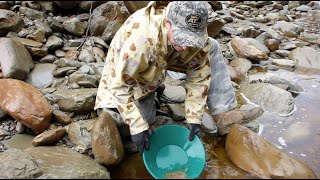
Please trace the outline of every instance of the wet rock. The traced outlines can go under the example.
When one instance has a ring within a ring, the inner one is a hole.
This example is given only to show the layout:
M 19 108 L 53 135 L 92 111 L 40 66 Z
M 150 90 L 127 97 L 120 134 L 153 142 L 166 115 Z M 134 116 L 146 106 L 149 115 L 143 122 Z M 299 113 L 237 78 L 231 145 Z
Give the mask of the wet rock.
M 53 73 L 57 67 L 56 65 L 48 63 L 39 63 L 38 65 L 37 63 L 28 76 L 26 80 L 26 82 L 37 88 L 42 88 L 46 86 L 51 84 L 56 78 L 53 75 Z
M 276 50 L 275 52 L 276 54 L 281 56 L 282 57 L 288 57 L 290 53 L 290 51 L 286 50 Z
M 174 103 L 172 104 L 179 103 L 183 103 L 185 101 L 186 95 L 186 90 L 181 86 L 176 86 L 166 85 L 162 95 L 160 97 L 161 101 L 165 103 Z
M 71 74 L 69 77 L 70 77 L 70 82 L 72 83 L 76 82 L 77 83 L 81 81 L 87 81 L 92 83 L 93 84 L 97 84 L 100 78 L 99 77 L 95 75 L 91 75 L 80 73 L 80 70 L 79 72 Z
M 70 179 L 110 179 L 110 174 L 105 167 L 102 166 L 91 158 L 89 156 L 80 154 L 74 150 L 59 146 L 54 146 L 52 147 L 35 147 L 26 149 L 24 152 L 29 154 L 37 160 L 39 167 L 42 171 L 43 175 L 38 178 L 43 179 L 59 179 L 63 178 Z
M 268 48 L 270 51 L 274 51 L 279 49 L 280 43 L 278 40 L 274 39 L 266 39 L 264 42 L 264 43 Z
M 38 1 L 38 2 L 40 6 L 40 10 L 48 13 L 54 13 L 55 15 L 56 9 L 56 8 L 53 4 L 53 2 L 45 1 Z
M 55 121 L 63 125 L 67 125 L 71 123 L 72 121 L 70 116 L 64 112 L 58 110 L 54 110 L 53 113 Z
M 36 10 L 26 7 L 20 7 L 19 10 L 20 13 L 25 15 L 27 17 L 33 20 L 37 19 L 41 20 L 45 20 L 48 16 L 43 12 Z
M 79 57 L 79 61 L 85 62 L 88 63 L 95 62 L 95 56 L 93 52 L 94 51 L 92 51 L 88 49 L 85 49 L 81 50 Z
M 21 134 L 25 131 L 25 127 L 21 122 L 17 122 L 16 129 L 17 133 Z
M 33 60 L 28 51 L 21 43 L 11 40 L 13 39 L 7 38 L 0 38 L 0 47 L 1 57 L 0 59 L 1 69 L 4 77 L 9 78 L 24 80 L 27 76 L 30 71 L 34 66 Z
M 101 164 L 107 165 L 108 166 L 112 165 L 116 165 L 120 163 L 124 156 L 124 150 L 121 138 L 115 122 L 113 120 L 111 116 L 108 113 L 104 113 L 100 115 L 98 119 L 95 123 L 91 133 L 92 141 L 91 139 L 92 145 L 92 149 L 93 153 L 95 156 L 95 160 Z
M 244 75 L 246 75 L 250 69 L 252 65 L 252 62 L 250 60 L 242 58 L 237 58 L 233 60 L 232 60 L 229 65 L 231 66 L 235 69 L 240 72 Z
M 66 30 L 70 33 L 77 36 L 82 36 L 86 33 L 85 32 L 87 26 L 87 22 L 82 22 L 78 19 L 74 17 L 75 18 L 71 18 L 63 22 L 62 26 L 63 26 L 65 30 Z
M 231 128 L 227 136 L 226 141 L 225 149 L 227 154 L 232 162 L 237 166 L 253 175 L 258 178 L 312 178 L 316 178 L 315 174 L 309 167 L 299 160 L 296 159 L 283 152 L 273 145 L 247 128 L 238 124 L 234 124 Z
M 0 9 L 0 36 L 5 36 L 9 31 L 18 32 L 25 26 L 23 19 L 18 15 L 10 10 Z
M 242 58 L 245 58 L 256 61 L 266 60 L 268 59 L 268 55 L 257 48 L 249 42 L 242 38 L 236 37 L 231 40 L 231 46 L 237 55 Z
M 8 10 L 11 6 L 11 4 L 10 4 L 6 1 L 1 1 L 0 4 L 0 9 L 4 9 Z
M 68 132 L 68 137 L 71 143 L 72 143 L 80 147 L 79 149 L 83 149 L 84 150 L 79 152 L 82 153 L 88 150 L 88 148 L 91 144 L 91 135 L 90 133 L 93 127 L 94 123 L 97 119 L 96 117 L 95 119 L 81 120 L 73 123 L 69 125 Z
M 90 33 L 94 36 L 100 36 L 107 42 L 111 42 L 112 39 L 117 31 L 124 22 L 129 16 L 129 14 L 126 9 L 126 8 L 121 7 L 117 2 L 108 2 L 101 5 L 94 9 L 92 13 L 92 17 L 90 25 Z
M 39 146 L 49 146 L 53 145 L 59 141 L 66 133 L 66 129 L 63 127 L 61 128 L 53 129 L 43 132 L 35 137 L 32 142 L 32 145 L 36 147 Z
M 102 4 L 108 2 L 106 1 L 81 1 L 79 5 L 80 9 L 86 12 L 90 12 L 89 11 L 92 3 L 92 11 L 97 7 Z
M 61 67 L 63 68 L 59 68 L 54 71 L 53 74 L 54 77 L 62 77 L 66 76 L 69 71 L 72 70 L 77 70 L 77 68 L 75 67 Z
M 210 37 L 214 37 L 219 34 L 225 24 L 224 20 L 218 19 L 217 19 L 213 20 L 213 21 L 209 23 L 207 28 L 208 34 Z
M 273 27 L 274 29 L 279 30 L 286 36 L 291 37 L 298 37 L 296 36 L 301 35 L 299 34 L 305 30 L 302 27 L 292 23 L 283 21 L 278 21 Z
M 45 45 L 48 47 L 49 52 L 51 50 L 55 50 L 62 47 L 64 44 L 63 40 L 60 38 L 56 36 L 53 35 L 51 36 L 47 39 L 47 41 Z
M 47 22 L 51 29 L 55 32 L 59 32 L 64 33 L 65 31 L 62 24 L 54 18 L 52 17 L 48 17 Z
M 42 29 L 37 29 L 37 30 L 30 34 L 26 36 L 27 38 L 38 42 L 43 42 L 43 41 L 45 37 L 45 31 Z
M 238 83 L 242 82 L 245 78 L 245 75 L 243 74 L 242 73 L 231 66 L 229 65 L 227 65 L 228 72 L 232 81 L 234 81 Z
M 41 63 L 53 63 L 56 59 L 56 57 L 54 55 L 48 54 L 47 55 L 43 57 L 38 61 Z
M 202 119 L 202 123 L 201 125 L 204 130 L 204 132 L 211 134 L 217 133 L 217 129 L 216 124 L 212 117 L 208 112 L 204 111 L 204 113 Z
M 294 67 L 294 63 L 295 65 L 294 61 L 286 59 L 272 59 L 272 63 L 280 67 L 286 68 L 290 68 L 289 69 Z
M 299 47 L 290 52 L 289 57 L 291 60 L 295 61 L 295 68 L 296 70 L 311 69 L 320 69 L 320 53 L 314 49 L 310 47 L 303 47 L 301 48 Z
M 24 47 L 35 47 L 40 48 L 43 44 L 39 42 L 32 40 L 24 38 L 23 38 L 16 37 L 12 38 L 12 40 L 17 41 L 23 44 L 24 45 L 26 46 Z
M 0 169 L 0 178 L 3 179 L 33 179 L 38 177 L 42 175 L 42 172 L 38 165 L 38 164 L 34 158 L 30 155 L 19 150 L 15 149 L 9 149 L 4 152 L 0 154 L 0 160 L 1 164 Z
M 166 106 L 167 106 L 169 110 L 169 114 L 171 118 L 175 121 L 180 121 L 185 120 L 185 117 L 186 115 L 184 106 L 180 104 L 166 104 Z
M 300 6 L 300 3 L 297 1 L 289 1 L 288 6 L 288 10 L 291 10 L 295 8 Z
M 243 93 L 245 97 L 246 97 L 252 102 L 258 105 L 264 109 L 266 111 L 274 112 L 279 114 L 281 115 L 285 115 L 291 113 L 294 108 L 294 103 L 295 101 L 291 94 L 291 93 L 288 92 L 270 84 L 264 83 L 251 83 L 253 84 L 249 84 L 246 86 L 242 86 L 240 89 L 240 93 Z
M 51 118 L 52 111 L 50 105 L 39 90 L 32 86 L 24 82 L 19 80 L 7 79 L 0 79 L 0 105 L 2 110 L 3 110 L 11 116 L 33 130 L 37 134 L 42 132 L 49 126 Z M 16 89 L 12 92 L 12 88 Z
M 62 50 L 59 49 L 55 51 L 55 56 L 56 56 L 60 58 L 65 57 L 65 52 Z
M 57 97 L 58 99 L 57 103 L 60 109 L 68 112 L 73 111 L 77 112 L 93 110 L 94 105 L 97 92 L 97 88 L 88 88 L 84 89 L 73 89 L 59 90 L 53 93 L 52 95 Z

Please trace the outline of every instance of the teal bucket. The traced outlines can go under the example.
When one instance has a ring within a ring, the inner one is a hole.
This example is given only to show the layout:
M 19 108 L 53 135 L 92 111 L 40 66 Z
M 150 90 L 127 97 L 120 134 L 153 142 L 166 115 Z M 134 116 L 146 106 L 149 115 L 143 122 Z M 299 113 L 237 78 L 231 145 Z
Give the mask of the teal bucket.
M 172 179 L 176 178 L 183 179 L 181 178 L 193 179 L 198 178 L 201 174 L 205 166 L 206 159 L 205 150 L 201 140 L 197 135 L 193 141 L 189 141 L 188 137 L 190 133 L 190 130 L 182 126 L 176 125 L 165 125 L 156 129 L 153 134 L 149 138 L 150 146 L 149 150 L 144 150 L 142 155 L 144 163 L 149 173 L 156 179 Z

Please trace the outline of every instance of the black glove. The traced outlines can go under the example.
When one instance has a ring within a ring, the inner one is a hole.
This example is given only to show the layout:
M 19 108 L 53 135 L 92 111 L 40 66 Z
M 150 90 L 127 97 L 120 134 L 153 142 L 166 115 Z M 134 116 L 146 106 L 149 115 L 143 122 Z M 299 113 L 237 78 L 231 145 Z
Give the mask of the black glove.
M 189 125 L 188 123 L 189 130 L 190 128 L 190 133 L 188 138 L 190 142 L 191 141 L 194 139 L 195 135 L 198 135 L 198 137 L 201 131 L 201 125 L 199 124 L 194 124 L 190 123 Z
M 152 133 L 152 130 L 148 129 L 150 130 L 146 130 L 140 133 L 133 135 L 131 135 L 131 138 L 134 143 L 137 147 L 140 154 L 142 155 L 144 148 L 148 150 L 149 150 L 149 137 Z

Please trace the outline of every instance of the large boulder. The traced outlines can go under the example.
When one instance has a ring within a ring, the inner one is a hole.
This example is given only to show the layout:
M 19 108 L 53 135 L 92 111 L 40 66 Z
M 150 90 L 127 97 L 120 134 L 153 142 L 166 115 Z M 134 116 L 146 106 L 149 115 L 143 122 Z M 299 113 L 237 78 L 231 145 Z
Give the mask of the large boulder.
M 124 149 L 120 135 L 115 122 L 109 113 L 103 112 L 95 122 L 94 126 L 91 132 L 92 151 L 95 156 L 96 161 L 107 166 L 116 165 L 120 163 L 124 156 Z
M 3 9 L 0 9 L 0 36 L 5 36 L 9 31 L 18 32 L 25 26 L 23 19 L 18 15 L 12 11 Z
M 3 75 L 7 78 L 11 78 L 15 79 L 24 80 L 27 76 L 32 68 L 34 67 L 34 63 L 30 54 L 23 44 L 20 43 L 9 38 L 0 38 L 0 50 L 1 54 L 0 63 Z
M 295 69 L 298 70 L 309 69 L 313 69 L 319 72 L 320 68 L 320 52 L 310 47 L 298 47 L 290 52 L 289 57 L 291 60 L 295 61 Z
M 38 89 L 24 82 L 19 80 L 9 79 L 0 79 L 0 108 L 8 114 L 26 126 L 30 128 L 37 134 L 39 134 L 45 130 L 46 130 L 50 123 L 51 119 L 52 111 L 51 106 Z
M 278 149 L 278 148 L 261 137 L 249 129 L 239 124 L 234 124 L 231 128 L 226 138 L 225 150 L 227 154 L 230 159 L 235 165 L 248 172 L 257 178 L 268 179 L 313 179 L 317 178 L 314 172 L 305 164 L 299 160 L 292 157 Z
M 281 115 L 285 115 L 289 114 L 293 111 L 294 107 L 294 104 L 295 100 L 290 92 L 287 91 L 268 83 L 252 83 L 245 86 L 242 86 L 239 90 L 239 92 L 244 94 L 244 96 L 248 98 L 250 101 L 260 106 L 266 111 L 268 111 L 276 113 Z
M 34 147 L 24 150 L 24 152 L 29 154 L 37 160 L 39 168 L 43 171 L 43 175 L 38 178 L 41 179 L 110 179 L 110 174 L 107 169 L 91 158 L 89 156 L 81 154 L 71 149 L 64 147 L 60 146 L 56 146 L 48 147 L 42 146 L 44 147 Z
M 97 7 L 92 13 L 92 17 L 89 30 L 90 30 L 91 35 L 96 36 L 101 36 L 105 41 L 110 42 L 114 36 L 117 31 L 126 20 L 129 16 L 129 12 L 128 11 L 124 6 L 120 6 L 118 2 L 113 1 L 109 1 L 109 2 L 103 4 Z

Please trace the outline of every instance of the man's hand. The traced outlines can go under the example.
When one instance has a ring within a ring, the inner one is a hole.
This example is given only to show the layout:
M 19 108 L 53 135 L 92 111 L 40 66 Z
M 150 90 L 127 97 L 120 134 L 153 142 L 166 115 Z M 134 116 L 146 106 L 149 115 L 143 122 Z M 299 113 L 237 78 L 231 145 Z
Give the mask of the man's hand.
M 195 135 L 198 135 L 198 137 L 201 131 L 201 125 L 199 124 L 194 124 L 190 123 L 189 125 L 188 123 L 189 130 L 190 128 L 190 133 L 188 138 L 190 142 L 191 141 L 194 139 Z
M 140 154 L 141 156 L 145 147 L 146 150 L 149 150 L 149 137 L 152 133 L 152 130 L 148 129 L 150 130 L 146 130 L 142 132 L 131 136 L 132 141 L 134 142 L 137 147 Z

